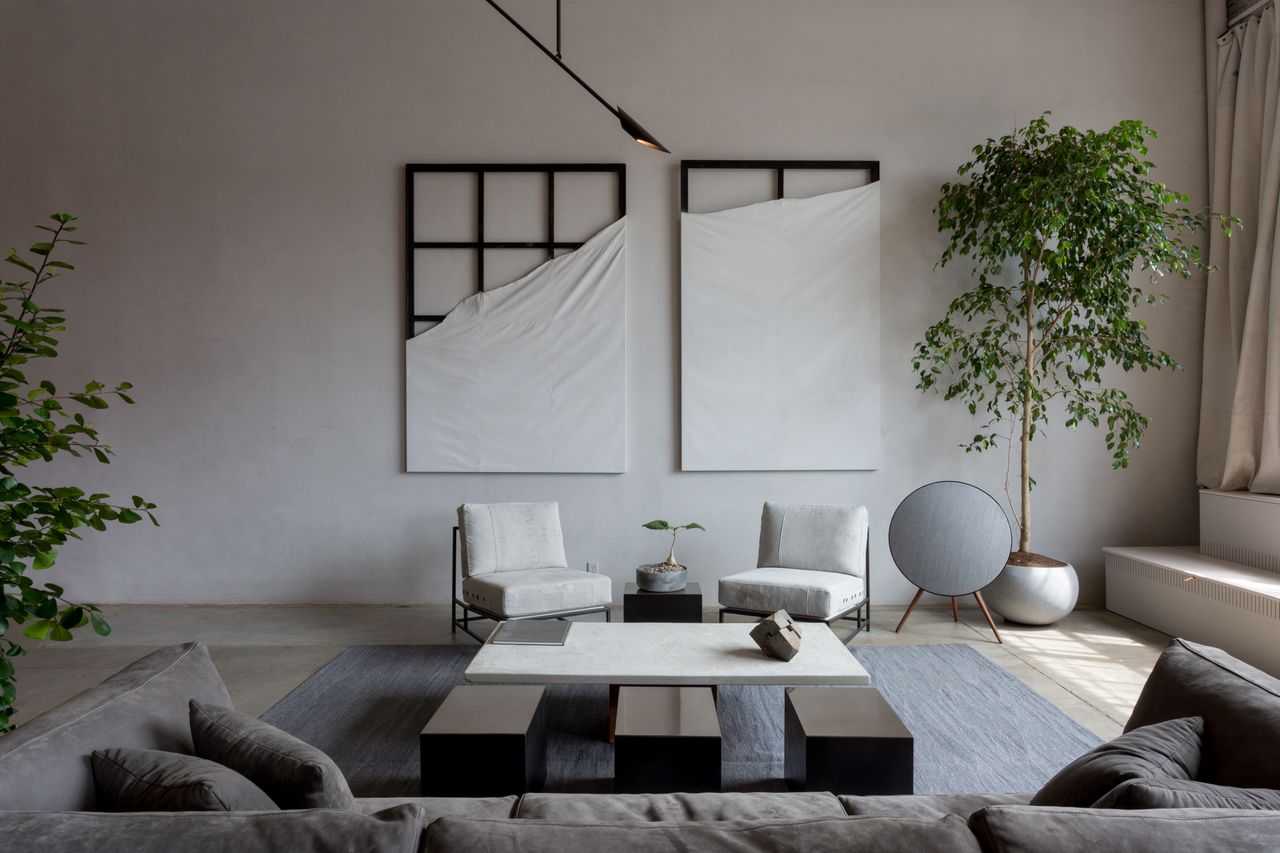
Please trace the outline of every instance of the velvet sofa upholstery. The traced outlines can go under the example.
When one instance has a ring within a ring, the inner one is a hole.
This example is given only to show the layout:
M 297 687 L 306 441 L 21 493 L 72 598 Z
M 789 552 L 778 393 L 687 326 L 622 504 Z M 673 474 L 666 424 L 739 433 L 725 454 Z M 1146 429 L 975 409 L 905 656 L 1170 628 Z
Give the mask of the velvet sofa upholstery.
M 1269 810 L 1268 785 L 1248 795 L 1226 786 L 1195 780 L 1178 783 L 1178 792 L 1210 793 L 1248 808 L 1189 808 L 1079 809 L 1027 806 L 1031 793 L 918 796 L 834 796 L 828 793 L 762 793 L 619 795 L 534 794 L 483 798 L 356 798 L 353 808 L 244 812 L 104 813 L 94 799 L 89 754 L 95 749 L 120 745 L 190 753 L 189 699 L 230 706 L 226 691 L 203 645 L 189 644 L 159 650 L 0 740 L 0 835 L 12 849 L 88 850 L 129 853 L 177 849 L 191 851 L 398 850 L 462 851 L 626 848 L 631 853 L 687 849 L 736 851 L 846 849 L 1007 852 L 1088 849 L 1167 853 L 1171 850 L 1273 850 L 1280 835 L 1280 811 Z M 1232 732 L 1232 701 L 1240 704 L 1234 725 L 1242 729 L 1270 719 L 1268 678 L 1255 670 L 1241 670 L 1222 652 L 1175 641 L 1152 674 L 1153 687 L 1144 693 L 1134 719 L 1168 719 L 1198 714 L 1221 732 L 1214 744 L 1231 752 L 1248 732 Z M 1238 756 L 1211 756 L 1216 778 L 1255 778 L 1224 773 Z M 1177 678 L 1187 678 L 1196 689 L 1188 697 L 1174 689 Z

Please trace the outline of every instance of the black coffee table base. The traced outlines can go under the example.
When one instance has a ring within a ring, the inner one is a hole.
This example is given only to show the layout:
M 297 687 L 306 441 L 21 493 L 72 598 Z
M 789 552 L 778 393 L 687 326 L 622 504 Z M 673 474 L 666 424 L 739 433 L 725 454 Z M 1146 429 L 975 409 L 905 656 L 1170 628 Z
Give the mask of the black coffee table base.
M 787 691 L 785 707 L 785 775 L 790 790 L 827 791 L 837 794 L 884 795 L 913 793 L 913 737 L 874 687 L 820 688 L 792 688 Z

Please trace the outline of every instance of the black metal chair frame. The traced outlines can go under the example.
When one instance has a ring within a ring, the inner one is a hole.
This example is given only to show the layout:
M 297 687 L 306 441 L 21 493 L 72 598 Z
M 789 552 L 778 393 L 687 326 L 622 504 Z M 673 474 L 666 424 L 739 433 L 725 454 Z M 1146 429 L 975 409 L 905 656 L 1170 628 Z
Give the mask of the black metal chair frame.
M 864 596 L 856 605 L 840 613 L 826 619 L 796 614 L 789 614 L 796 622 L 820 622 L 832 627 L 835 622 L 846 620 L 854 622 L 853 632 L 844 641 L 846 645 L 864 630 L 871 631 L 870 606 L 870 526 L 868 526 L 864 564 Z M 725 614 L 753 616 L 762 618 L 771 615 L 773 611 L 764 611 L 722 606 L 719 610 L 719 622 L 723 623 Z
M 494 622 L 551 619 L 563 620 L 567 617 L 595 613 L 604 613 L 606 623 L 611 621 L 611 605 L 604 605 L 510 617 L 502 616 L 463 600 L 459 595 L 460 561 L 460 529 L 456 524 L 453 528 L 451 633 L 456 633 L 459 628 L 474 639 L 483 644 L 488 639 L 477 634 L 470 627 L 471 622 L 487 620 Z M 459 607 L 462 614 L 459 618 Z

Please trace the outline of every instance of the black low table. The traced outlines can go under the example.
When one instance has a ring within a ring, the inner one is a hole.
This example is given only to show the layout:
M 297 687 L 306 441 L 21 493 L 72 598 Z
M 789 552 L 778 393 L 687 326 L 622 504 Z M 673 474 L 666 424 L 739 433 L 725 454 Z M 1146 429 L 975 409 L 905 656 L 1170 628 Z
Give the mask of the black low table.
M 690 583 L 682 590 L 671 592 L 651 592 L 640 590 L 635 583 L 627 583 L 623 598 L 623 622 L 683 622 L 702 623 L 702 595 L 699 583 Z
M 790 789 L 863 795 L 913 794 L 913 736 L 878 691 L 871 687 L 831 688 L 788 688 L 785 706 L 785 776 Z
M 619 691 L 615 747 L 615 793 L 719 792 L 721 787 L 721 737 L 713 691 L 709 687 L 646 686 L 622 686 Z
M 420 734 L 421 777 L 421 795 L 463 797 L 502 796 L 540 791 L 546 780 L 546 707 L 543 686 L 487 685 L 465 685 L 454 688 Z

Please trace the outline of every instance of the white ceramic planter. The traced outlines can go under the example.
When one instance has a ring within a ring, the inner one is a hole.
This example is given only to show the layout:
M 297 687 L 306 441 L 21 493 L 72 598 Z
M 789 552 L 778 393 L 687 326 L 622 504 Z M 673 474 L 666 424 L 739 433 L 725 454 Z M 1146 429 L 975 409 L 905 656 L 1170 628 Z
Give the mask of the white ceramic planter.
M 1073 610 L 1078 599 L 1079 585 L 1077 574 L 1070 564 L 1052 567 L 1035 567 L 1007 565 L 996 580 L 982 590 L 982 595 L 989 608 L 1011 622 L 1032 625 L 1049 625 L 1061 619 Z

